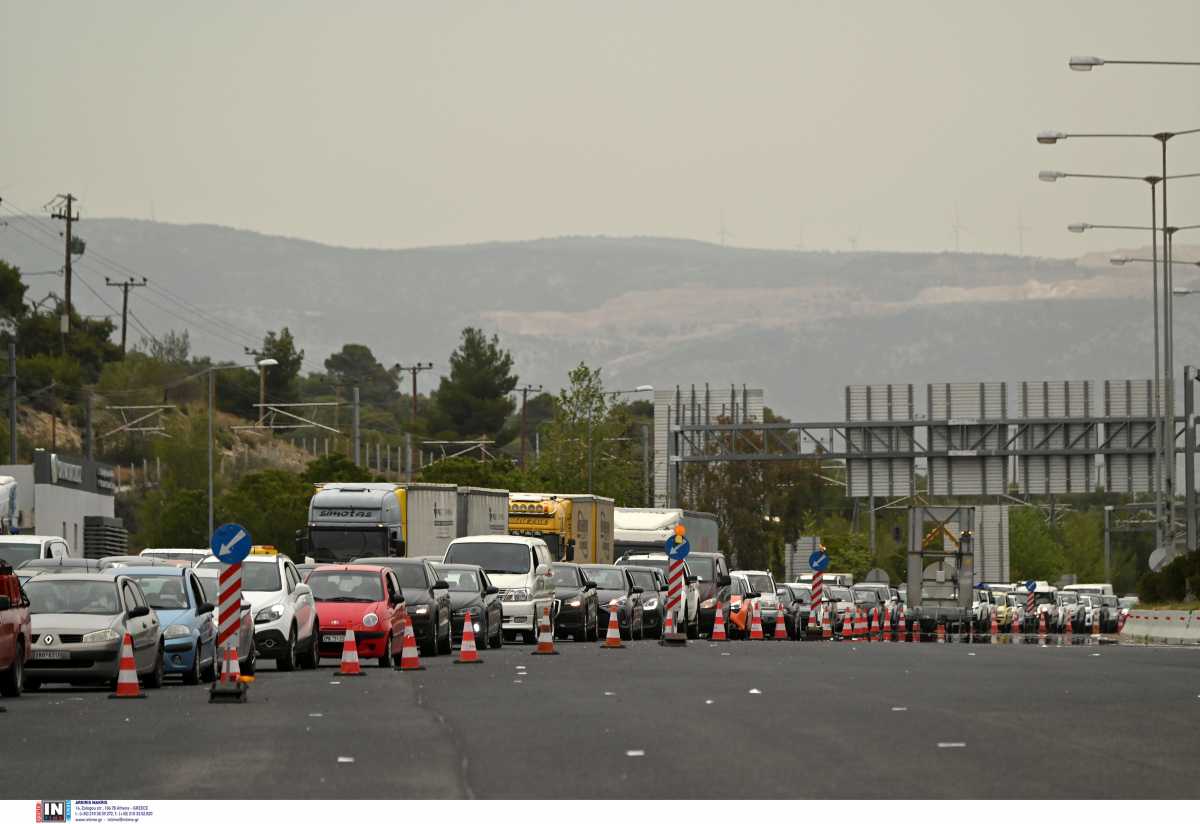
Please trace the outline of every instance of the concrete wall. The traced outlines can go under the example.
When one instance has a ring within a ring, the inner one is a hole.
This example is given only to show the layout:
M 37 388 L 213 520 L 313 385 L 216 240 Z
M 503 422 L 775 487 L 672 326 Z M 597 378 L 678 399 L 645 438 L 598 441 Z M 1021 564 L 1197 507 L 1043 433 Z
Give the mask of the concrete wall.
M 114 517 L 114 500 L 112 496 L 71 489 L 45 484 L 35 484 L 35 494 L 34 527 L 31 531 L 35 534 L 60 535 L 68 541 L 73 555 L 83 557 L 84 516 L 95 516 Z

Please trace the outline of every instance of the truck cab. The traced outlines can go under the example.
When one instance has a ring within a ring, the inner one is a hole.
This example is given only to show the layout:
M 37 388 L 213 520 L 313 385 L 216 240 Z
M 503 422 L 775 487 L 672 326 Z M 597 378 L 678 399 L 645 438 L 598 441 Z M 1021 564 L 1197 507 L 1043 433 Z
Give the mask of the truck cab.
M 394 484 L 326 484 L 319 487 L 310 502 L 307 534 L 299 536 L 300 554 L 322 563 L 347 563 L 357 557 L 405 555 L 405 529 L 400 498 Z
M 75 557 L 65 539 L 57 536 L 21 535 L 0 535 L 0 561 L 6 562 L 11 566 L 15 567 L 25 561 L 37 559 L 55 559 Z

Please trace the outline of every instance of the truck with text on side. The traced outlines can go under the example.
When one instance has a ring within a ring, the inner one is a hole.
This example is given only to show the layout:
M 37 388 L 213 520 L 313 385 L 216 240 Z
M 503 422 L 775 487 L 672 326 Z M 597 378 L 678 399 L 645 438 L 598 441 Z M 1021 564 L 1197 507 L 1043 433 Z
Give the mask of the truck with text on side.
M 381 556 L 441 557 L 450 541 L 457 537 L 458 487 L 446 484 L 340 483 L 317 484 L 317 490 L 310 500 L 307 526 L 297 538 L 297 552 L 319 563 L 347 563 L 358 557 Z
M 508 534 L 540 538 L 546 543 L 554 560 L 578 563 L 612 563 L 614 559 L 613 546 L 613 515 L 614 503 L 612 499 L 593 495 L 514 492 L 509 494 Z

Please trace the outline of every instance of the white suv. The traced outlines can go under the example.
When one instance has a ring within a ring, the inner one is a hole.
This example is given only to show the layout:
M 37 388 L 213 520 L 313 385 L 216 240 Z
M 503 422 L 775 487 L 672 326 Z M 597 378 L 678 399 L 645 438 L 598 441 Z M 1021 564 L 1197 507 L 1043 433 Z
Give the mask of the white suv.
M 280 670 L 289 671 L 296 669 L 297 665 L 307 669 L 316 668 L 318 664 L 318 625 L 314 599 L 307 585 L 303 583 L 293 562 L 284 555 L 256 549 L 242 563 L 242 597 L 249 602 L 254 619 L 254 637 L 258 656 L 272 658 Z M 221 566 L 221 562 L 213 556 L 199 564 L 204 567 Z
M 538 622 L 544 608 L 549 608 L 552 627 L 556 613 L 551 555 L 545 542 L 539 538 L 503 535 L 482 535 L 459 538 L 449 544 L 443 560 L 447 564 L 472 564 L 482 567 L 501 594 L 502 630 L 511 637 L 521 633 L 529 643 L 535 642 Z

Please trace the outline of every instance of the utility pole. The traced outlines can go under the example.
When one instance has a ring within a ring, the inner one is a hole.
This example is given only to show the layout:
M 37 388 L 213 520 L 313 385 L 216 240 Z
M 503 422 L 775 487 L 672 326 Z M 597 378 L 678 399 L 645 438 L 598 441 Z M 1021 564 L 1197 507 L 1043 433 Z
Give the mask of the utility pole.
M 408 371 L 411 375 L 411 415 L 410 430 L 415 424 L 417 413 L 417 376 L 419 372 L 433 369 L 433 363 L 428 363 L 416 362 L 415 364 L 407 365 L 397 364 L 396 369 L 403 371 Z
M 8 343 L 8 390 L 10 441 L 9 446 L 9 464 L 16 464 L 18 459 L 17 382 L 16 359 L 16 343 Z
M 65 306 L 62 317 L 61 330 L 64 339 L 69 330 L 69 321 L 72 304 L 72 254 L 74 250 L 72 240 L 72 224 L 79 219 L 78 212 L 74 209 L 75 199 L 72 193 L 58 196 L 60 208 L 52 214 L 52 219 L 59 219 L 65 221 L 65 265 L 64 269 L 65 281 Z
M 645 506 L 649 508 L 653 506 L 651 483 L 650 462 L 649 444 L 650 446 L 649 425 L 644 423 L 641 426 L 642 452 L 642 463 Z
M 353 444 L 353 461 L 356 466 L 360 466 L 360 391 L 358 386 L 353 386 L 353 420 L 352 424 Z
M 126 352 L 128 303 L 130 289 L 147 285 L 147 278 L 143 277 L 140 282 L 132 278 L 123 282 L 117 281 L 113 281 L 106 277 L 105 282 L 107 286 L 119 288 L 123 291 L 122 312 L 121 343 L 121 352 L 123 357 Z
M 529 392 L 541 392 L 543 387 L 540 385 L 535 386 L 527 385 L 518 389 L 522 394 L 521 421 L 520 438 L 520 465 L 522 469 L 526 469 L 527 420 L 527 397 Z

